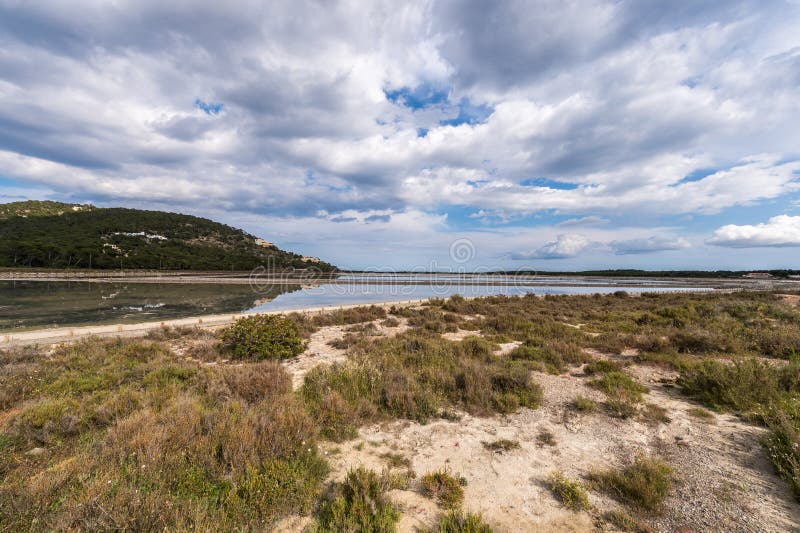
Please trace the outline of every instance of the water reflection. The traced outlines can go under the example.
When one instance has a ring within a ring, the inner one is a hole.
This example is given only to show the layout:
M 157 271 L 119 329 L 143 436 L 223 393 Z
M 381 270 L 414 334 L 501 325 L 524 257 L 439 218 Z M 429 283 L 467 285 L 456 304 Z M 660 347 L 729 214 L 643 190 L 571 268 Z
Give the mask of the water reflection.
M 439 278 L 415 283 L 395 278 L 383 283 L 351 279 L 315 286 L 276 284 L 259 284 L 256 288 L 246 284 L 205 283 L 62 282 L 28 281 L 0 281 L 0 330 L 16 330 L 39 327 L 151 321 L 202 315 L 227 313 L 298 310 L 304 308 L 405 301 L 457 295 L 470 296 L 534 294 L 576 294 L 607 293 L 622 289 L 631 292 L 688 290 L 687 287 L 653 286 L 649 281 L 638 286 L 617 287 L 609 282 L 592 286 L 544 285 L 538 280 L 529 283 L 517 280 L 513 283 L 476 283 L 475 279 L 464 281 Z
M 255 294 L 248 285 L 197 283 L 109 283 L 24 281 L 1 281 L 0 286 L 0 330 L 36 327 L 104 323 L 125 323 L 176 318 L 199 315 L 244 311 L 264 304 L 282 294 L 300 290 L 301 285 L 274 285 Z

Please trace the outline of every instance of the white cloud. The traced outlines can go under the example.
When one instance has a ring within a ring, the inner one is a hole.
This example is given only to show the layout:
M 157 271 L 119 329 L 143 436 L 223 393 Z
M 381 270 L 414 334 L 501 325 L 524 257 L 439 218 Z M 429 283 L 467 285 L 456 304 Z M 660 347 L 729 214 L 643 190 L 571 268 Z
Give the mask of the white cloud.
M 799 145 L 800 9 L 796 2 L 741 0 L 705 3 L 690 9 L 671 9 L 664 3 L 603 0 L 540 1 L 535 10 L 522 1 L 467 5 L 449 0 L 339 2 L 322 9 L 313 0 L 285 3 L 120 1 L 112 7 L 90 2 L 0 2 L 0 175 L 15 182 L 5 197 L 18 196 L 21 183 L 62 199 L 187 211 L 197 214 L 224 213 L 229 224 L 261 219 L 263 228 L 248 227 L 272 241 L 273 219 L 294 225 L 293 246 L 317 242 L 321 223 L 344 235 L 330 251 L 358 249 L 361 238 L 401 227 L 437 227 L 443 235 L 428 236 L 440 245 L 454 232 L 468 233 L 474 223 L 506 232 L 481 234 L 492 250 L 522 250 L 533 232 L 518 229 L 535 218 L 539 241 L 552 240 L 554 255 L 560 253 L 558 231 L 579 231 L 594 242 L 629 241 L 656 234 L 661 226 L 691 237 L 691 228 L 674 228 L 675 222 L 744 205 L 783 201 L 800 187 Z M 439 94 L 442 101 L 413 107 L 409 98 L 389 99 L 384 91 L 421 88 Z M 400 251 L 416 246 L 425 235 L 395 233 L 391 240 Z M 193 105 L 197 99 L 224 105 L 219 115 L 208 115 Z M 573 218 L 542 230 L 541 220 L 554 214 Z M 471 112 L 480 118 L 454 126 L 446 121 Z M 645 240 L 626 249 L 666 246 Z M 704 177 L 685 179 L 700 168 Z
M 617 255 L 651 253 L 660 251 L 677 250 L 688 248 L 690 244 L 685 238 L 677 237 L 678 238 L 670 237 L 650 236 L 652 237 L 615 241 L 608 243 Z
M 609 219 L 597 216 L 585 216 L 587 217 L 574 218 L 565 220 L 557 224 L 558 227 L 590 226 L 596 226 L 607 225 L 610 221 Z
M 547 243 L 543 246 L 531 252 L 524 252 L 512 255 L 513 259 L 561 259 L 575 257 L 590 246 L 592 241 L 582 234 L 559 234 L 555 240 Z
M 732 224 L 723 226 L 716 230 L 707 242 L 713 245 L 738 248 L 751 247 L 775 247 L 800 246 L 800 216 L 780 215 L 770 218 L 768 222 L 755 225 L 736 225 Z

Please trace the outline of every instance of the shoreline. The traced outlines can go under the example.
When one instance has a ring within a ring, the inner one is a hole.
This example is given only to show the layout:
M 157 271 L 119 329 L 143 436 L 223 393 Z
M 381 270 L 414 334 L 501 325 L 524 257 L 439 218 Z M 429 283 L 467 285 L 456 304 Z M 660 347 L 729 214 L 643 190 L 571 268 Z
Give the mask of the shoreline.
M 419 305 L 430 300 L 430 298 L 390 302 L 313 307 L 305 309 L 265 311 L 257 313 L 241 313 L 204 315 L 175 319 L 124 324 L 103 324 L 83 326 L 70 326 L 35 329 L 21 332 L 0 332 L 0 348 L 15 348 L 33 345 L 50 345 L 76 341 L 89 337 L 114 338 L 114 337 L 127 338 L 145 336 L 150 332 L 165 327 L 196 327 L 204 329 L 211 329 L 229 325 L 238 319 L 256 314 L 287 314 L 291 313 L 310 314 L 318 314 L 337 310 L 369 306 L 381 307 L 387 309 L 392 306 L 403 307 Z
M 0 348 L 12 348 L 33 345 L 50 345 L 66 342 L 71 342 L 90 337 L 112 338 L 116 337 L 127 338 L 145 336 L 150 332 L 163 327 L 197 327 L 205 329 L 212 329 L 228 325 L 241 318 L 258 314 L 316 314 L 345 309 L 374 306 L 383 308 L 416 306 L 430 301 L 434 298 L 429 298 L 369 303 L 360 303 L 277 310 L 268 310 L 256 312 L 221 313 L 160 320 L 138 322 L 49 327 L 39 328 L 16 332 L 7 330 L 0 332 Z M 702 293 L 709 292 L 726 293 L 744 290 L 739 288 L 707 288 L 687 288 L 680 293 Z M 469 296 L 464 298 L 468 300 L 487 297 L 485 296 Z M 631 292 L 630 297 L 638 297 L 643 293 Z M 509 297 L 522 297 L 532 293 L 513 295 Z M 566 296 L 587 296 L 575 294 Z M 547 295 L 535 295 L 541 298 Z

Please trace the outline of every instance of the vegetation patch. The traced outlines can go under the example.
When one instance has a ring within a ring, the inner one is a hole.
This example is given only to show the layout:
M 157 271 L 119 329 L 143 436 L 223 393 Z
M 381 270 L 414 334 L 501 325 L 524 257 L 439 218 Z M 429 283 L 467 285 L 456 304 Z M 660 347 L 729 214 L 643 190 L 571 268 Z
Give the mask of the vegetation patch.
M 318 521 L 316 531 L 336 533 L 346 531 L 359 531 L 380 533 L 394 531 L 401 514 L 389 500 L 386 493 L 390 489 L 387 479 L 363 467 L 359 468 L 349 471 L 344 482 L 334 485 L 330 493 L 320 507 L 317 517 Z
M 463 342 L 448 341 L 435 334 L 419 331 L 411 331 L 390 338 L 368 339 L 350 347 L 348 362 L 315 368 L 306 376 L 301 394 L 312 413 L 324 423 L 323 432 L 332 438 L 341 438 L 351 433 L 357 424 L 384 418 L 406 418 L 424 422 L 453 407 L 478 415 L 513 412 L 520 407 L 536 408 L 542 397 L 541 388 L 533 381 L 529 367 L 525 362 L 513 361 L 491 355 L 491 345 L 487 347 L 480 339 L 468 339 Z
M 587 413 L 591 413 L 597 411 L 597 402 L 589 398 L 580 395 L 575 398 L 573 405 L 574 409 L 580 412 Z
M 492 533 L 493 529 L 483 521 L 481 514 L 465 513 L 462 511 L 453 510 L 443 515 L 433 530 L 435 533 Z
M 715 422 L 715 418 L 714 414 L 707 410 L 699 407 L 695 407 L 688 410 L 687 413 L 692 416 L 699 419 L 709 423 Z
M 656 458 L 649 458 L 639 455 L 632 463 L 620 469 L 614 469 L 592 472 L 590 477 L 600 489 L 623 501 L 647 511 L 654 511 L 658 509 L 667 497 L 672 487 L 672 468 L 664 462 Z
M 439 470 L 425 475 L 421 478 L 421 484 L 424 495 L 435 500 L 442 507 L 450 509 L 459 507 L 463 501 L 464 497 L 464 491 L 462 486 L 460 480 L 454 477 L 447 470 Z
M 552 492 L 564 506 L 574 511 L 588 510 L 591 507 L 588 498 L 587 492 L 579 482 L 567 479 L 560 471 L 554 471 L 548 477 L 548 483 Z
M 653 530 L 649 527 L 641 523 L 632 517 L 622 509 L 615 509 L 604 512 L 601 518 L 621 531 L 635 533 L 651 533 Z
M 540 429 L 536 437 L 536 442 L 539 447 L 548 446 L 552 447 L 556 445 L 556 440 L 554 434 L 550 431 L 546 429 Z
M 300 329 L 294 321 L 282 315 L 256 315 L 238 319 L 233 325 L 225 329 L 221 336 L 224 346 L 230 350 L 234 358 L 255 360 L 266 359 L 284 359 L 296 356 L 303 352 L 305 345 Z
M 495 441 L 487 442 L 482 442 L 484 448 L 489 451 L 496 453 L 503 453 L 518 449 L 521 447 L 518 441 L 511 440 L 507 439 L 500 439 Z

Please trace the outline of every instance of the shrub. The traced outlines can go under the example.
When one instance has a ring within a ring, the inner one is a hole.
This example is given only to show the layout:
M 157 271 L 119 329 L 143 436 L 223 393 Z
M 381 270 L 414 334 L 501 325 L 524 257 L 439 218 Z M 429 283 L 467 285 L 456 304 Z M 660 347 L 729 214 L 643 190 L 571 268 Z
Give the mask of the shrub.
M 400 321 L 397 319 L 393 317 L 389 317 L 384 320 L 381 323 L 382 326 L 390 328 L 398 327 L 400 325 Z
M 597 409 L 597 403 L 593 400 L 589 398 L 579 395 L 575 399 L 573 403 L 574 408 L 578 411 L 586 413 L 595 412 Z
M 696 418 L 698 418 L 707 422 L 714 422 L 715 418 L 713 414 L 707 410 L 699 407 L 695 407 L 688 410 L 688 414 Z
M 789 485 L 796 499 L 800 500 L 800 425 L 799 418 L 791 416 L 779 408 L 771 410 L 767 417 L 767 424 L 771 431 L 763 440 L 764 445 L 771 460 L 777 472 Z
M 642 401 L 642 394 L 647 392 L 647 388 L 637 382 L 632 378 L 626 374 L 618 371 L 612 371 L 604 374 L 601 378 L 589 382 L 588 385 L 604 392 L 611 398 L 625 400 L 636 403 Z
M 620 509 L 615 509 L 603 513 L 602 518 L 620 530 L 625 532 L 642 533 L 649 533 L 652 531 L 648 526 L 641 524 L 624 511 Z
M 598 359 L 590 362 L 584 367 L 584 373 L 588 375 L 606 374 L 612 372 L 622 372 L 622 365 L 612 360 Z
M 456 508 L 462 504 L 464 496 L 464 492 L 459 480 L 454 477 L 446 470 L 439 470 L 422 476 L 421 481 L 423 492 L 426 496 L 436 500 L 439 505 L 446 508 Z
M 579 511 L 589 509 L 590 507 L 588 496 L 585 490 L 579 482 L 568 480 L 560 471 L 554 471 L 549 475 L 548 480 L 551 490 L 554 494 L 564 506 L 574 511 Z
M 442 516 L 439 521 L 434 530 L 437 533 L 492 533 L 493 529 L 484 522 L 480 514 L 465 513 L 462 511 L 452 511 Z
M 346 531 L 357 531 L 381 533 L 394 531 L 400 516 L 399 511 L 391 504 L 386 495 L 388 485 L 385 478 L 379 476 L 374 472 L 361 467 L 349 471 L 343 483 L 335 485 L 327 500 L 322 503 L 318 515 L 318 531 L 336 533 Z
M 236 366 L 219 365 L 211 369 L 207 368 L 198 375 L 198 385 L 213 401 L 222 402 L 237 398 L 251 404 L 285 394 L 291 391 L 291 379 L 286 371 L 279 363 L 272 361 L 264 361 L 259 363 Z
M 512 351 L 509 355 L 511 359 L 516 360 L 537 361 L 543 363 L 554 373 L 559 373 L 565 371 L 568 365 L 575 365 L 583 363 L 589 356 L 585 354 L 577 343 L 553 339 L 549 340 L 529 339 Z
M 315 368 L 306 377 L 301 393 L 311 411 L 324 420 L 322 399 L 331 391 L 335 391 L 350 408 L 355 424 L 383 417 L 401 417 L 424 422 L 454 407 L 462 408 L 472 414 L 486 414 L 496 412 L 511 412 L 520 407 L 536 408 L 541 400 L 542 390 L 532 379 L 528 365 L 524 362 L 485 356 L 489 345 L 481 340 L 454 342 L 429 333 L 411 331 L 392 337 L 368 340 L 351 347 L 348 362 Z
M 765 406 L 777 401 L 783 390 L 796 388 L 789 379 L 785 387 L 781 383 L 781 374 L 790 375 L 791 368 L 780 370 L 772 366 L 754 359 L 728 364 L 715 361 L 705 361 L 682 371 L 677 383 L 684 388 L 685 393 L 715 409 L 727 408 L 743 412 L 760 411 Z
M 647 403 L 641 413 L 641 417 L 643 421 L 654 426 L 660 423 L 670 423 L 671 419 L 667 414 L 667 409 L 651 403 Z
M 612 398 L 607 401 L 605 405 L 609 409 L 611 416 L 623 419 L 633 418 L 638 412 L 637 405 L 631 401 L 625 398 Z
M 231 350 L 234 357 L 238 359 L 284 359 L 298 355 L 303 351 L 305 346 L 300 329 L 294 321 L 281 315 L 255 315 L 239 319 L 231 326 L 224 330 L 222 337 L 223 343 Z
M 672 467 L 656 458 L 647 458 L 640 455 L 630 464 L 618 470 L 614 469 L 591 473 L 590 478 L 597 483 L 599 487 L 616 497 L 648 511 L 653 511 L 658 509 L 668 495 L 672 485 Z
M 556 445 L 556 441 L 553 433 L 548 430 L 544 429 L 540 429 L 536 437 L 536 442 L 539 447 L 547 446 L 551 446 L 551 447 Z

